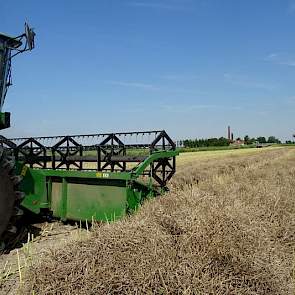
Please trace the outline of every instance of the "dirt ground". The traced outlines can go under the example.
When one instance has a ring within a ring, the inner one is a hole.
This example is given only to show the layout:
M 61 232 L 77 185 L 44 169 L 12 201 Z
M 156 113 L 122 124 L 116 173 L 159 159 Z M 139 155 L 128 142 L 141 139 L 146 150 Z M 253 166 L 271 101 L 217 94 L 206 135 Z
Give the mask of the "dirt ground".
M 34 224 L 33 229 L 28 234 L 27 242 L 23 243 L 22 247 L 13 250 L 9 253 L 0 256 L 0 295 L 12 295 L 19 294 L 19 286 L 23 279 L 23 276 L 28 269 L 44 255 L 49 251 L 53 251 L 72 241 L 78 241 L 85 238 L 90 233 L 78 225 L 65 224 L 61 222 L 56 221 L 50 223 L 46 222 Z M 37 236 L 34 237 L 33 232 L 39 232 Z

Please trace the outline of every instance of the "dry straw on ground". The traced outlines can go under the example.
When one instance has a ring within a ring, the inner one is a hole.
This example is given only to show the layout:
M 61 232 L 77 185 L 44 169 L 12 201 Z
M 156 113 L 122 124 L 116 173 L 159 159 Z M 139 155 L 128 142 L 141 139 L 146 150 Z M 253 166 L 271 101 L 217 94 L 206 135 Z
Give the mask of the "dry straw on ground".
M 147 202 L 137 214 L 119 222 L 103 226 L 95 230 L 90 239 L 69 245 L 62 249 L 50 252 L 28 275 L 26 289 L 29 294 L 55 294 L 294 294 L 293 282 L 295 217 L 295 150 L 281 149 L 245 156 L 196 162 L 187 168 L 183 167 L 173 182 L 171 192 L 160 198 Z

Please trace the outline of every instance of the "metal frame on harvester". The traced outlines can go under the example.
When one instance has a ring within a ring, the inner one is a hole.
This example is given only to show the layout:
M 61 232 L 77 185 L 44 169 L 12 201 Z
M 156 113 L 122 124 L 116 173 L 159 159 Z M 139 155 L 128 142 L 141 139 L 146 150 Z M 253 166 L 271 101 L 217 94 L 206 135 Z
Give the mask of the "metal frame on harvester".
M 164 130 L 160 131 L 128 132 L 63 136 L 20 138 L 8 139 L 0 136 L 0 145 L 10 151 L 17 161 L 17 169 L 23 178 L 20 189 L 26 195 L 21 204 L 25 208 L 37 214 L 45 213 L 64 220 L 97 221 L 104 221 L 115 220 L 122 217 L 136 209 L 142 203 L 144 199 L 157 196 L 167 190 L 167 183 L 175 173 L 176 167 L 175 159 L 178 154 L 175 144 Z

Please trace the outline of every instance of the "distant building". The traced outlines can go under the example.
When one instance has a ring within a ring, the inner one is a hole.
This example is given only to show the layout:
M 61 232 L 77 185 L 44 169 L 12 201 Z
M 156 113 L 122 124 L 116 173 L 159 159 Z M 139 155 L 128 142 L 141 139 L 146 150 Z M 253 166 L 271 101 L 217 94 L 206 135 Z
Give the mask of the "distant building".
M 242 145 L 245 145 L 245 141 L 240 139 L 236 139 L 238 140 L 235 140 L 231 143 L 234 145 L 240 145 L 238 146 Z
M 230 142 L 230 145 L 236 147 L 240 147 L 245 145 L 245 141 L 241 139 L 237 138 L 239 139 L 234 140 Z

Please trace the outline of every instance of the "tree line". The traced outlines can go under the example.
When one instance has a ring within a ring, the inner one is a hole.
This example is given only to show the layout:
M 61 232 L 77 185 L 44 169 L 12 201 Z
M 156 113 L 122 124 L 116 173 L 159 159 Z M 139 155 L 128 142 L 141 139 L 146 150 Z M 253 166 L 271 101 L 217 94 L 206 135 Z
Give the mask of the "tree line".
M 223 137 L 218 138 L 196 139 L 190 139 L 180 140 L 179 145 L 184 147 L 191 148 L 203 147 L 218 146 L 228 146 L 233 142 L 224 137 Z M 270 136 L 267 138 L 262 136 L 260 137 L 254 138 L 250 138 L 247 134 L 243 139 L 239 138 L 237 138 L 234 142 L 242 141 L 247 145 L 258 143 L 260 144 L 275 143 L 279 144 L 282 142 L 274 136 Z

